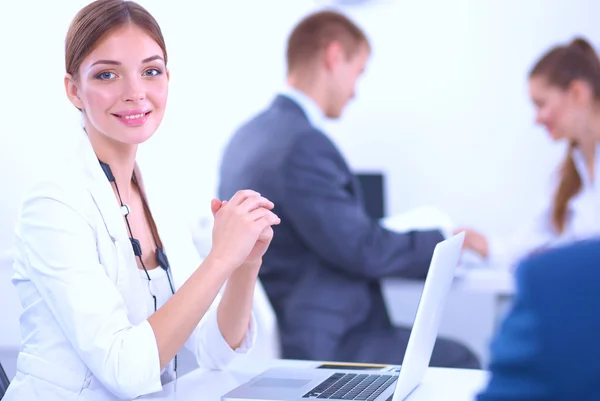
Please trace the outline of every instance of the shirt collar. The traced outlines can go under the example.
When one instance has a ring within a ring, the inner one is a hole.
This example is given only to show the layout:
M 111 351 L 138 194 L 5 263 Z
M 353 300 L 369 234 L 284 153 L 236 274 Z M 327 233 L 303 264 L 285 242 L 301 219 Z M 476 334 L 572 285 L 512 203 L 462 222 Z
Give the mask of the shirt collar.
M 573 160 L 577 171 L 582 180 L 583 187 L 589 187 L 594 185 L 594 183 L 591 179 L 589 175 L 585 158 L 582 151 L 576 146 L 573 150 Z M 600 167 L 597 162 L 600 161 L 600 141 L 596 146 L 595 152 L 594 175 L 594 181 L 597 182 L 600 180 Z
M 323 131 L 326 119 L 324 113 L 314 100 L 304 93 L 299 90 L 288 85 L 284 85 L 286 86 L 281 90 L 281 94 L 293 100 L 302 110 L 306 116 L 310 124 L 316 129 Z

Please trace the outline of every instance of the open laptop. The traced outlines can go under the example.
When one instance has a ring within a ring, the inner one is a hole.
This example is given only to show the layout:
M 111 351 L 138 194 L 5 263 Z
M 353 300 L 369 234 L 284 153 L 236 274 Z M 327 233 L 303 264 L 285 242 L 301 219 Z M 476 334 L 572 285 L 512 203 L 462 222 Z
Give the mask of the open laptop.
M 437 244 L 434 251 L 402 365 L 398 371 L 382 371 L 347 369 L 286 368 L 274 368 L 268 370 L 221 397 L 222 401 L 296 401 L 316 399 L 377 401 L 402 401 L 418 387 L 428 367 L 441 320 L 444 303 L 453 281 L 455 269 L 458 265 L 464 240 L 464 231 Z

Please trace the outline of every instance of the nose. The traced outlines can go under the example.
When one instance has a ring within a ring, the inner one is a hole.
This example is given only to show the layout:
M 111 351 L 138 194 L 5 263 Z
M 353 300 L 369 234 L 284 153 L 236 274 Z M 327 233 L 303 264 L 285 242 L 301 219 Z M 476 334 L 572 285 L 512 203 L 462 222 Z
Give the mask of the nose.
M 124 81 L 125 85 L 123 89 L 123 101 L 128 102 L 138 102 L 144 100 L 146 96 L 146 92 L 143 80 L 137 77 L 133 77 Z

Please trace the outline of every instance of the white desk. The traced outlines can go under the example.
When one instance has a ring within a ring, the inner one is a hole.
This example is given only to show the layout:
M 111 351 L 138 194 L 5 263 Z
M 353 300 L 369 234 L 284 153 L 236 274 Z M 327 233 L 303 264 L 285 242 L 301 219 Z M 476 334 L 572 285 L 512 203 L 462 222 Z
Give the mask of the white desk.
M 143 397 L 143 399 L 188 401 L 220 401 L 221 396 L 265 370 L 272 367 L 304 367 L 314 366 L 316 362 L 280 360 L 254 362 L 252 367 L 247 366 L 235 365 L 229 370 L 220 372 L 197 369 L 178 379 L 177 384 L 171 383 L 164 388 L 162 392 Z M 488 374 L 484 371 L 452 369 L 430 368 L 426 374 L 422 384 L 409 396 L 408 401 L 434 401 L 438 400 L 467 401 L 472 401 L 477 393 L 486 385 Z

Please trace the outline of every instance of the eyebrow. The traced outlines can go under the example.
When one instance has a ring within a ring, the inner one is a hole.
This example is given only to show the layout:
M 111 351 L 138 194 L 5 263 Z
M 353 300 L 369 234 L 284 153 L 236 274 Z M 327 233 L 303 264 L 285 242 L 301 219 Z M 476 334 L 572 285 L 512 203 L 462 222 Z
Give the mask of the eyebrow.
M 94 66 L 99 64 L 116 65 L 121 65 L 122 63 L 118 61 L 112 60 L 99 60 L 95 62 L 90 66 Z M 161 56 L 157 55 L 156 55 L 149 57 L 142 60 L 142 64 L 148 63 L 157 60 L 164 60 Z

